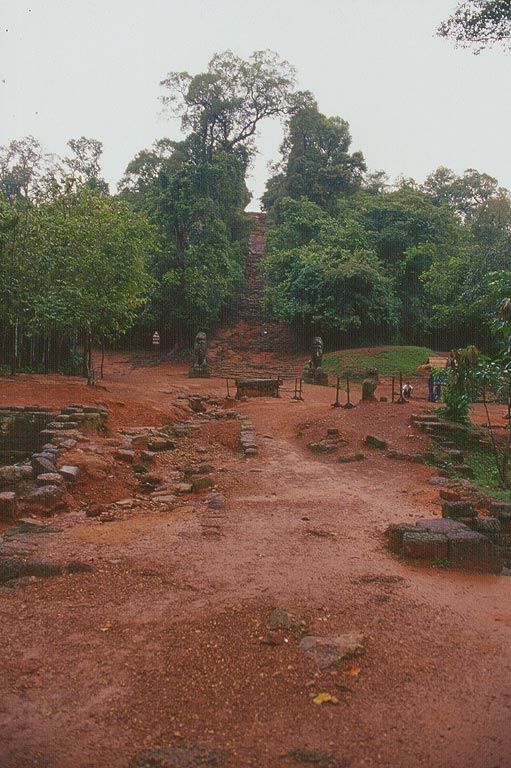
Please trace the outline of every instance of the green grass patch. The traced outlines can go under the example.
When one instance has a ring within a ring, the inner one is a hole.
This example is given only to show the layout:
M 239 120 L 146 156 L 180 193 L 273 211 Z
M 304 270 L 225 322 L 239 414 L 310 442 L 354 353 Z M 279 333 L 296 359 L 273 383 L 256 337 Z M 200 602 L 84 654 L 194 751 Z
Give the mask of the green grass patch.
M 402 373 L 404 377 L 410 377 L 416 374 L 418 366 L 427 363 L 429 357 L 438 355 L 429 348 L 413 346 L 387 346 L 385 347 L 377 347 L 366 350 L 343 350 L 326 354 L 323 358 L 323 367 L 328 373 L 342 378 L 348 376 L 354 381 L 362 381 L 366 376 L 367 367 L 376 367 L 382 376 L 390 376 Z
M 470 466 L 473 472 L 473 476 L 471 479 L 472 484 L 493 498 L 507 502 L 511 502 L 511 491 L 501 487 L 493 453 L 485 450 L 474 450 L 466 453 L 464 459 L 466 464 Z

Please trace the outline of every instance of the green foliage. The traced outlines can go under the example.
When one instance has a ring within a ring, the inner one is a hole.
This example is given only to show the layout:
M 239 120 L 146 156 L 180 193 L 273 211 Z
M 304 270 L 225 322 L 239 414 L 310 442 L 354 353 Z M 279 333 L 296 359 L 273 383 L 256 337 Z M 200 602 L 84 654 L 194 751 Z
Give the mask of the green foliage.
M 468 451 L 465 456 L 465 463 L 472 469 L 471 483 L 493 498 L 496 498 L 506 502 L 511 502 L 511 490 L 503 484 L 498 465 L 495 460 L 495 455 L 491 450 L 479 450 Z
M 348 123 L 339 117 L 327 117 L 319 112 L 317 105 L 310 95 L 303 93 L 303 102 L 294 112 L 288 121 L 285 139 L 281 147 L 282 157 L 282 171 L 278 172 L 268 183 L 267 190 L 262 199 L 263 207 L 269 211 L 277 201 L 287 197 L 295 199 L 306 198 L 324 210 L 332 212 L 340 195 L 351 194 L 360 189 L 363 173 L 366 169 L 362 152 L 348 153 L 351 141 Z
M 269 238 L 269 252 L 263 263 L 263 273 L 267 282 L 266 303 L 271 312 L 284 322 L 313 326 L 319 330 L 349 333 L 360 331 L 369 335 L 394 326 L 396 317 L 391 285 L 373 251 L 365 247 L 364 233 L 354 221 L 344 226 L 324 217 L 320 209 L 306 200 L 294 201 L 284 199 L 277 208 L 278 216 L 281 225 L 274 236 Z M 286 242 L 304 243 L 284 250 Z
M 271 51 L 255 51 L 248 60 L 243 60 L 229 50 L 212 57 L 206 72 L 193 76 L 186 72 L 172 72 L 160 83 L 169 93 L 161 99 L 173 112 L 181 117 L 183 130 L 189 130 L 196 139 L 204 160 L 211 160 L 215 151 L 219 150 L 229 153 L 237 153 L 245 160 L 253 151 L 253 138 L 260 122 L 265 118 L 281 116 L 287 112 L 295 79 L 295 70 L 290 64 Z
M 426 363 L 430 356 L 435 355 L 433 351 L 425 347 L 407 346 L 392 346 L 390 347 L 375 347 L 362 354 L 358 351 L 345 350 L 326 354 L 323 359 L 323 368 L 333 375 L 341 377 L 349 376 L 353 381 L 362 381 L 367 375 L 367 368 L 376 367 L 382 376 L 391 376 L 401 372 L 407 377 L 416 374 L 418 366 Z
M 249 199 L 245 183 L 245 164 L 237 157 L 218 150 L 208 162 L 195 162 L 192 148 L 189 141 L 165 147 L 169 157 L 159 159 L 157 172 L 151 180 L 149 172 L 139 184 L 131 177 L 131 188 L 136 190 L 138 204 L 156 225 L 161 234 L 162 249 L 150 260 L 149 269 L 158 284 L 142 321 L 186 342 L 192 338 L 198 327 L 207 328 L 217 322 L 224 307 L 240 281 L 248 231 L 248 222 L 244 214 L 244 208 Z
M 452 15 L 440 25 L 437 31 L 438 35 L 454 40 L 456 44 L 465 47 L 472 47 L 477 55 L 481 50 L 496 43 L 502 43 L 508 48 L 511 35 L 511 5 L 509 0 L 467 0 L 459 4 Z

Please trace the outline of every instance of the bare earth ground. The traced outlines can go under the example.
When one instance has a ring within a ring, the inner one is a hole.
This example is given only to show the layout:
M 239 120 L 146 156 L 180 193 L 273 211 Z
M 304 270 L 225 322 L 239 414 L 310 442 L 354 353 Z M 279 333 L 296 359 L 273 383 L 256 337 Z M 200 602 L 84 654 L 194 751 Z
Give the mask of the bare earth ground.
M 171 471 L 194 459 L 211 463 L 223 504 L 209 505 L 207 492 L 195 494 L 171 511 L 133 506 L 107 524 L 85 516 L 83 504 L 141 496 L 130 467 L 114 462 L 107 474 L 86 451 L 73 457 L 85 468 L 73 491 L 73 511 L 51 519 L 55 534 L 18 536 L 8 542 L 13 551 L 63 564 L 77 559 L 93 566 L 93 571 L 38 579 L 0 590 L 1 625 L 0 765 L 4 768 L 125 768 L 136 754 L 149 747 L 203 744 L 227 754 L 203 762 L 177 750 L 168 766 L 217 765 L 267 768 L 388 766 L 392 768 L 508 768 L 511 764 L 511 578 L 469 575 L 401 563 L 386 552 L 382 535 L 388 524 L 441 515 L 437 490 L 428 483 L 432 468 L 390 459 L 362 445 L 368 433 L 386 438 L 393 449 L 406 450 L 422 446 L 422 435 L 409 425 L 409 416 L 426 405 L 424 380 L 418 382 L 412 404 L 368 403 L 349 411 L 331 408 L 334 390 L 304 385 L 305 402 L 294 401 L 287 386 L 280 399 L 257 399 L 226 405 L 249 418 L 256 430 L 260 455 L 244 459 L 238 450 L 239 420 L 209 420 L 158 459 L 159 471 Z M 136 367 L 125 355 L 111 355 L 102 388 L 87 388 L 80 379 L 28 376 L 0 380 L 0 404 L 106 403 L 110 410 L 110 438 L 123 426 L 156 425 L 197 417 L 174 401 L 179 394 L 225 395 L 224 381 L 187 379 L 185 366 Z M 313 633 L 331 636 L 358 629 L 367 638 L 365 655 L 319 672 L 312 659 L 299 652 L 297 632 L 285 631 L 279 645 L 263 644 L 274 605 L 301 613 Z M 351 464 L 337 464 L 334 457 L 315 457 L 306 446 L 335 426 L 348 441 L 346 452 L 364 451 L 366 460 Z M 327 692 L 339 702 L 315 704 L 313 698 Z M 383 383 L 377 395 L 390 393 Z

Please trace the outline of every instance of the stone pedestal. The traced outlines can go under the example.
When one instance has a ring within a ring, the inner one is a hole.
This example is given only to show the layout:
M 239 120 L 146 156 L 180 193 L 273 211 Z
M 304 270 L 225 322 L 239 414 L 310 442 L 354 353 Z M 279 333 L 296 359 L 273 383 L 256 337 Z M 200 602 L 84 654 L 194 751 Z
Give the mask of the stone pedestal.
M 309 370 L 305 370 L 302 376 L 302 382 L 310 384 L 324 386 L 328 386 L 328 374 L 319 367 L 316 371 Z
M 211 370 L 210 365 L 206 364 L 201 366 L 196 365 L 192 365 L 189 370 L 189 378 L 211 378 Z

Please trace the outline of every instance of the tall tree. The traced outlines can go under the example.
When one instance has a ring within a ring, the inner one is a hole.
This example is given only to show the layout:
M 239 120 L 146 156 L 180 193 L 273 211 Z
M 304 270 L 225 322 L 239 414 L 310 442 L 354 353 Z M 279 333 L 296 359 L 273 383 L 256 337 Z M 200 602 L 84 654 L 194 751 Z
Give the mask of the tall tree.
M 511 45 L 511 0 L 467 0 L 458 5 L 453 14 L 439 26 L 437 32 L 439 36 L 454 40 L 456 44 L 462 47 L 472 47 L 476 55 L 485 48 L 497 44 L 501 44 L 508 49 Z
M 310 98 L 302 103 L 288 120 L 285 138 L 281 146 L 281 152 L 283 157 L 280 170 L 268 183 L 263 199 L 263 205 L 268 210 L 279 198 L 288 197 L 296 198 L 306 197 L 325 210 L 332 212 L 340 195 L 351 194 L 360 188 L 366 166 L 361 152 L 349 153 L 351 138 L 348 123 L 339 117 L 327 117 L 318 111 L 317 104 Z
M 205 157 L 210 160 L 215 149 L 220 149 L 228 153 L 239 152 L 246 159 L 254 152 L 254 136 L 261 120 L 271 117 L 279 117 L 287 112 L 296 74 L 294 68 L 272 51 L 255 51 L 248 60 L 243 60 L 229 50 L 215 55 L 209 63 L 207 71 L 194 76 L 186 72 L 171 72 L 160 84 L 169 92 L 161 99 L 173 112 L 181 117 L 183 131 L 190 131 L 196 138 Z

